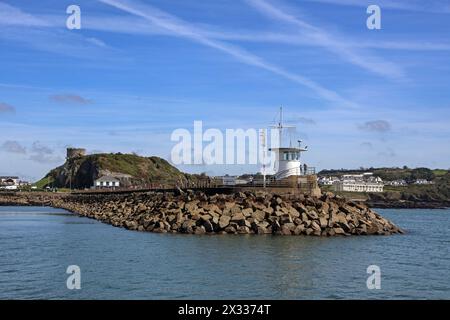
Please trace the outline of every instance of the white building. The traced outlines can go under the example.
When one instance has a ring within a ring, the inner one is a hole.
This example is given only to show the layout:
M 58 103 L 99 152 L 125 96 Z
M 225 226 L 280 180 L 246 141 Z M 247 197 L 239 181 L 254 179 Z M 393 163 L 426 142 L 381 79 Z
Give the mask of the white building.
M 434 184 L 433 181 L 429 181 L 425 179 L 417 179 L 414 183 L 414 184 L 421 185 L 429 185 Z
M 341 180 L 334 182 L 334 187 L 335 191 L 360 192 L 383 192 L 384 186 L 382 179 L 378 177 L 374 177 L 372 173 L 365 173 L 358 175 L 343 175 Z
M 343 181 L 338 181 L 334 183 L 335 192 L 336 191 L 358 192 L 383 192 L 384 186 L 383 184 L 374 183 L 368 182 L 361 182 L 349 180 L 341 180 Z
M 339 181 L 339 178 L 337 177 L 319 177 L 318 180 L 319 185 L 325 185 L 332 186 L 335 182 Z
M 279 121 L 277 125 L 271 127 L 278 130 L 278 144 L 273 148 L 269 148 L 268 151 L 275 153 L 274 172 L 273 178 L 276 180 L 281 180 L 291 176 L 298 176 L 305 175 L 309 173 L 313 173 L 311 169 L 308 170 L 306 163 L 302 165 L 301 160 L 301 152 L 307 151 L 307 147 L 302 148 L 301 145 L 302 140 L 298 140 L 298 147 L 292 147 L 290 142 L 290 147 L 283 147 L 282 145 L 283 129 L 290 128 L 295 128 L 295 126 L 283 125 L 283 117 L 282 108 L 280 108 L 280 117 Z M 265 139 L 262 145 L 266 146 L 265 145 Z M 272 140 L 272 145 L 274 142 Z
M 275 152 L 275 174 L 274 176 L 276 180 L 280 180 L 286 178 L 290 176 L 298 176 L 306 174 L 309 171 L 306 165 L 302 165 L 300 158 L 300 153 L 308 150 L 305 148 L 295 148 L 291 147 L 289 148 L 286 147 L 282 148 L 272 148 L 268 150 Z
M 385 185 L 394 186 L 407 186 L 407 182 L 405 180 L 401 179 L 397 180 L 394 180 L 385 182 Z
M 116 188 L 120 186 L 120 180 L 114 177 L 110 176 L 102 176 L 94 181 L 94 187 L 97 188 Z
M 7 186 L 15 186 L 19 185 L 19 177 L 15 176 L 0 176 L 0 185 Z

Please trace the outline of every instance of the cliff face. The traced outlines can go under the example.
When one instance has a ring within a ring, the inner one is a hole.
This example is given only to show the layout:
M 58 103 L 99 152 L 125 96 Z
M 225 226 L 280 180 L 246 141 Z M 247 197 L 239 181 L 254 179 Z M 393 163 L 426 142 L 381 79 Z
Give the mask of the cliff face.
M 417 191 L 391 191 L 378 194 L 376 193 L 368 194 L 366 203 L 371 207 L 378 208 L 428 208 L 433 209 L 450 207 L 450 197 L 448 197 L 448 190 L 440 191 L 436 191 L 435 188 L 424 186 Z
M 367 204 L 372 207 L 387 208 L 439 208 L 450 207 L 450 173 L 446 173 L 434 178 L 432 185 L 417 185 L 413 184 L 403 187 L 385 187 L 385 192 L 381 193 L 370 193 L 366 195 L 367 199 Z
M 144 186 L 152 183 L 171 184 L 181 181 L 191 181 L 196 180 L 195 176 L 183 173 L 163 159 L 158 157 L 143 157 L 132 154 L 97 154 L 77 157 L 68 160 L 62 165 L 52 170 L 42 179 L 36 183 L 38 187 L 43 188 L 49 186 L 59 188 L 74 188 L 79 189 L 93 187 L 94 180 L 105 175 L 116 177 L 120 180 L 122 186 L 132 185 L 135 186 Z

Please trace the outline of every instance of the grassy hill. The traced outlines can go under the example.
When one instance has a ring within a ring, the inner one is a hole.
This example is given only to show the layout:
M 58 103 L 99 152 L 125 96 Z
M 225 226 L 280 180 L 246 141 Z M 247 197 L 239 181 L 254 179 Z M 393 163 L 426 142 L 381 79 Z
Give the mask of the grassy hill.
M 184 173 L 180 171 L 165 160 L 158 157 L 144 157 L 133 154 L 125 154 L 118 153 L 114 154 L 96 154 L 70 159 L 64 164 L 52 170 L 43 178 L 36 183 L 37 188 L 43 188 L 50 186 L 60 188 L 88 188 L 92 186 L 95 179 L 105 175 L 110 175 L 119 178 L 123 185 L 144 186 L 151 183 L 166 184 L 172 184 L 181 181 L 195 181 L 199 179 L 199 175 L 192 175 Z

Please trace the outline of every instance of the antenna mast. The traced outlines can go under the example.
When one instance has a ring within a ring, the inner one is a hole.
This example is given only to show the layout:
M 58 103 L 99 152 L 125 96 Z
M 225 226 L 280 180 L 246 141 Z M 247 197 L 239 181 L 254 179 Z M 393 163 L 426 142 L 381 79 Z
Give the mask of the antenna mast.
M 267 130 L 264 129 L 260 130 L 260 138 L 262 153 L 262 165 L 263 183 L 263 187 L 266 188 L 266 131 Z
M 282 117 L 282 106 L 280 106 L 280 118 L 278 127 L 279 129 L 279 147 L 281 147 L 282 141 L 282 131 L 283 127 L 282 122 L 283 118 Z

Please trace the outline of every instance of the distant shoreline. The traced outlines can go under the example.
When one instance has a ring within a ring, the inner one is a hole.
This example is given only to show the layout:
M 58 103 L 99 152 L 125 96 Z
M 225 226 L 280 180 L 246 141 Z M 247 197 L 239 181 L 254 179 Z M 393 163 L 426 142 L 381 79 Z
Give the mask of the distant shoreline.
M 411 209 L 444 209 L 450 207 L 450 170 L 441 169 L 417 168 L 413 169 L 406 167 L 401 168 L 377 168 L 348 170 L 344 169 L 336 170 L 323 170 L 319 172 L 319 176 L 332 177 L 340 177 L 347 174 L 358 174 L 371 173 L 375 176 L 380 177 L 385 182 L 384 192 L 376 193 L 350 192 L 335 192 L 338 194 L 347 198 L 364 202 L 371 208 L 388 208 L 392 209 L 396 208 Z M 333 187 L 328 185 L 321 185 L 322 191 L 329 191 L 334 192 Z M 416 183 L 419 179 L 428 182 L 425 184 Z M 400 183 L 397 185 L 390 185 L 388 181 Z
M 392 203 L 386 202 L 366 202 L 366 203 L 370 208 L 377 209 L 377 208 L 382 209 L 429 209 L 444 210 L 450 208 L 450 204 L 448 203 L 436 203 L 410 202 L 406 203 L 390 202 Z

